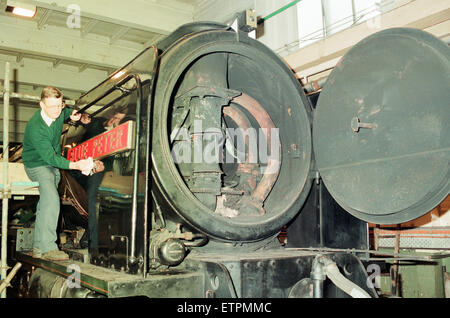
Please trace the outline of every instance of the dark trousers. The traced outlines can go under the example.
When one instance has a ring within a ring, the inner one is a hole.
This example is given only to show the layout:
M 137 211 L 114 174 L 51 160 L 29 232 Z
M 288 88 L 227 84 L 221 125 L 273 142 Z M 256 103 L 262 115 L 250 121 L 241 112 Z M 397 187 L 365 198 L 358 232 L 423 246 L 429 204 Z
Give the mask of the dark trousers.
M 87 177 L 87 184 L 86 188 L 88 199 L 88 230 L 89 244 L 89 248 L 98 248 L 98 230 L 97 205 L 97 199 L 98 189 L 102 181 L 103 177 L 106 172 L 102 171 Z
M 105 171 L 99 172 L 94 174 L 90 176 L 86 176 L 77 171 L 72 170 L 71 174 L 77 181 L 86 191 L 88 199 L 88 228 L 86 232 L 88 239 L 89 244 L 89 248 L 93 249 L 98 248 L 98 229 L 97 206 L 97 199 L 98 189 L 101 183 L 105 173 Z

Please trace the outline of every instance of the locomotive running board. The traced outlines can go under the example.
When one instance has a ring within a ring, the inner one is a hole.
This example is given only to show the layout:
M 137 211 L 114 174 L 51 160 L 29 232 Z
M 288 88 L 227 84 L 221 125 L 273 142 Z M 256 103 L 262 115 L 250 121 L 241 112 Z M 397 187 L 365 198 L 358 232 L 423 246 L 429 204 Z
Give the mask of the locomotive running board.
M 52 274 L 65 278 L 67 287 L 76 283 L 81 287 L 94 291 L 103 296 L 111 298 L 143 296 L 154 298 L 281 298 L 290 297 L 294 285 L 309 279 L 312 268 L 312 263 L 317 255 L 325 255 L 341 268 L 346 268 L 348 279 L 364 289 L 373 297 L 378 297 L 373 289 L 366 286 L 367 274 L 361 262 L 356 256 L 349 253 L 337 252 L 323 252 L 307 251 L 299 249 L 277 249 L 251 252 L 244 252 L 226 253 L 222 252 L 210 253 L 193 253 L 187 257 L 182 267 L 149 274 L 144 278 L 140 276 L 80 262 L 71 259 L 67 261 L 50 261 L 33 258 L 30 254 L 18 253 L 16 259 L 26 265 L 42 269 L 45 273 L 41 271 L 35 271 L 37 282 L 42 277 Z M 331 285 L 327 287 L 327 297 L 349 297 L 343 292 Z M 42 285 L 47 290 L 47 294 L 51 294 L 52 287 Z M 260 288 L 255 288 L 257 284 L 262 284 Z M 66 287 L 60 286 L 61 291 Z M 34 286 L 31 282 L 29 288 Z
M 38 258 L 32 258 L 31 253 L 21 252 L 17 252 L 16 259 L 22 263 L 37 267 L 60 276 L 65 277 L 73 283 L 79 283 L 80 286 L 87 288 L 107 297 L 112 298 L 140 296 L 146 296 L 152 298 L 170 298 L 174 297 L 179 298 L 204 297 L 196 291 L 203 290 L 204 279 L 202 273 L 187 272 L 182 271 L 174 272 L 169 276 L 160 274 L 151 274 L 144 278 L 141 276 L 133 275 L 102 267 L 84 263 L 70 259 L 66 261 L 50 261 Z M 200 288 L 192 288 L 197 285 Z

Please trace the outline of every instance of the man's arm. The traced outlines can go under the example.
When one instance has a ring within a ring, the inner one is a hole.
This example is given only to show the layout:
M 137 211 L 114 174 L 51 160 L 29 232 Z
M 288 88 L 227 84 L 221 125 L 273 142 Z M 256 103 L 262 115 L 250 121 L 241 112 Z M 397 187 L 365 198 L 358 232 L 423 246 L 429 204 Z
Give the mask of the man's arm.
M 80 120 L 81 116 L 81 113 L 78 113 L 78 111 L 71 108 L 65 107 L 62 114 L 65 122 L 69 117 L 72 121 L 76 121 Z
M 76 162 L 70 162 L 69 165 L 69 169 L 74 170 L 86 171 L 89 170 L 90 166 L 90 164 L 87 159 L 83 159 Z
M 39 155 L 48 165 L 61 169 L 89 170 L 89 162 L 86 160 L 81 160 L 76 162 L 72 162 L 68 160 L 60 155 L 56 153 L 50 141 L 50 137 L 45 134 L 47 133 L 43 130 L 40 130 L 35 133 L 31 135 L 31 141 Z
M 49 165 L 55 167 L 62 169 L 69 169 L 69 161 L 60 155 L 56 153 L 51 143 L 51 138 L 45 130 L 39 128 L 39 130 L 30 135 L 31 143 L 43 161 Z

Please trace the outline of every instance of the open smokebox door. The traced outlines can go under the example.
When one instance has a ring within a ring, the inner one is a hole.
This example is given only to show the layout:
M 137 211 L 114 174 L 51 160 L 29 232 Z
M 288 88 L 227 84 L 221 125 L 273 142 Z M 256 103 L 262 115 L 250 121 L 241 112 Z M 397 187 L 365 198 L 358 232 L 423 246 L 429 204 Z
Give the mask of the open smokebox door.
M 376 33 L 362 40 L 343 56 L 330 75 L 319 97 L 313 123 L 313 142 L 316 165 L 324 184 L 333 198 L 347 211 L 359 219 L 376 224 L 399 224 L 419 217 L 430 211 L 449 195 L 450 115 L 450 49 L 446 44 L 428 33 L 416 29 L 394 28 Z

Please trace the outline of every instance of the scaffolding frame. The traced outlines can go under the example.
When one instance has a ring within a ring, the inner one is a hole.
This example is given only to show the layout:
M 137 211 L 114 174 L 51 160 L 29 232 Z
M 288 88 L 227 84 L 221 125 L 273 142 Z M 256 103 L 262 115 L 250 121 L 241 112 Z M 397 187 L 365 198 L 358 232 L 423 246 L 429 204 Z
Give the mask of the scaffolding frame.
M 26 100 L 37 101 L 41 99 L 37 96 L 33 96 L 25 94 L 21 94 L 10 91 L 10 63 L 6 61 L 5 66 L 4 89 L 2 93 L 3 101 L 3 145 L 2 178 L 1 182 L 3 186 L 0 189 L 0 198 L 2 199 L 1 246 L 0 282 L 1 283 L 0 298 L 6 298 L 6 288 L 12 278 L 20 267 L 22 263 L 17 263 L 7 276 L 8 267 L 7 260 L 8 255 L 7 250 L 8 224 L 9 199 L 15 194 L 19 194 L 23 193 L 23 189 L 17 189 L 10 183 L 9 176 L 9 123 L 10 119 L 9 116 L 10 98 L 17 98 Z M 31 191 L 26 194 L 38 194 Z
M 0 298 L 6 298 L 6 284 L 13 278 L 21 264 L 18 262 L 7 277 L 7 271 L 9 268 L 7 264 L 7 244 L 8 222 L 9 199 L 15 194 L 38 195 L 38 192 L 36 193 L 32 191 L 24 191 L 22 187 L 16 188 L 9 181 L 9 123 L 10 119 L 9 116 L 10 98 L 17 98 L 23 100 L 39 102 L 41 100 L 40 96 L 36 96 L 14 92 L 10 92 L 10 63 L 6 61 L 5 66 L 4 88 L 3 91 L 0 95 L 3 99 L 3 159 L 2 164 L 3 168 L 2 179 L 1 181 L 3 185 L 0 189 L 0 197 L 2 200 L 1 253 L 0 276 L 0 283 L 4 282 L 0 291 Z M 69 106 L 75 106 L 75 100 L 64 100 L 65 104 Z M 33 187 L 38 185 L 34 183 Z
M 1 269 L 0 280 L 6 281 L 7 275 L 7 242 L 8 218 L 9 198 L 11 194 L 11 188 L 9 184 L 8 166 L 9 158 L 9 108 L 10 86 L 9 78 L 10 68 L 10 63 L 6 61 L 5 70 L 3 102 L 4 106 L 3 113 L 3 187 L 0 192 L 2 199 L 2 221 L 1 244 Z M 6 298 L 6 287 L 1 293 L 1 298 Z

